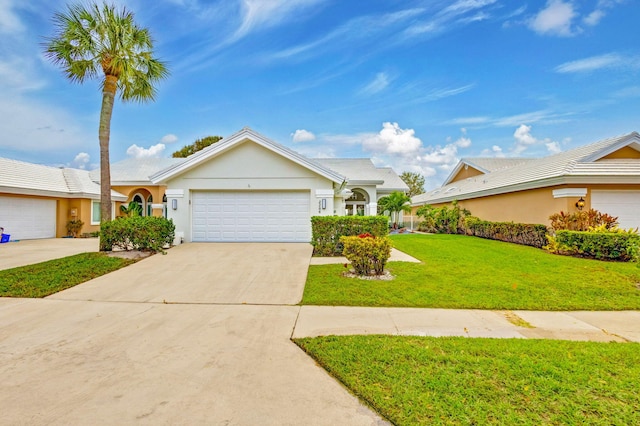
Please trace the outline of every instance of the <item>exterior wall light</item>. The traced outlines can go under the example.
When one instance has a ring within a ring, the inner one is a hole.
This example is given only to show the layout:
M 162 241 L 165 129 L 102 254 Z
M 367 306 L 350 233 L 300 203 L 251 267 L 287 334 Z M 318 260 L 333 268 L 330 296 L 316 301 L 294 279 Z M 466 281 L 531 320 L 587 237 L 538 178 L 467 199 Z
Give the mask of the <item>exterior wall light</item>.
M 172 199 L 172 208 L 173 210 L 177 210 L 177 199 Z
M 585 204 L 585 200 L 581 197 L 580 198 L 575 204 L 575 205 L 580 211 L 584 208 Z

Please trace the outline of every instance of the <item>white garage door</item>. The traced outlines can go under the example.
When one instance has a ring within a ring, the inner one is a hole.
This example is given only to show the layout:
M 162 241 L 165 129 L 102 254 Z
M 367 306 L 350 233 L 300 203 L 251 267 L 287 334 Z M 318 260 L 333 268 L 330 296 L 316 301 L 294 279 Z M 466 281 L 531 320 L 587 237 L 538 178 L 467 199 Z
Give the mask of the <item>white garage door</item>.
M 3 227 L 6 234 L 11 234 L 11 240 L 47 238 L 54 238 L 56 235 L 56 200 L 49 200 L 28 198 L 6 197 L 0 197 L 0 227 Z
M 309 208 L 309 192 L 271 192 L 263 191 L 225 192 L 205 192 L 192 192 L 192 240 L 199 242 L 217 241 L 224 242 L 309 242 L 311 238 L 311 230 Z
M 592 200 L 591 202 L 592 208 L 615 217 L 618 216 L 619 227 L 624 229 L 640 227 L 640 191 L 624 191 L 591 191 Z

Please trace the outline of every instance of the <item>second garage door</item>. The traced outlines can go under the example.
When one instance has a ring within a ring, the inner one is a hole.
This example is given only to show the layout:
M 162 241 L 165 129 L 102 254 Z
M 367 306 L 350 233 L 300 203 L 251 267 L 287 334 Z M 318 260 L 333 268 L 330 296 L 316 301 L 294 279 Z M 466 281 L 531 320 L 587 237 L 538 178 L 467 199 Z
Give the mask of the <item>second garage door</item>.
M 0 227 L 3 227 L 5 233 L 11 235 L 11 240 L 28 239 L 53 238 L 56 236 L 56 201 L 52 200 L 31 198 L 13 197 L 0 197 Z
M 591 204 L 592 208 L 615 217 L 618 217 L 619 227 L 624 229 L 640 227 L 640 191 L 626 191 L 622 190 L 616 191 L 599 191 L 595 190 L 591 192 L 592 199 Z
M 288 191 L 247 191 L 237 192 L 215 191 L 199 191 L 192 194 L 192 240 L 196 242 L 309 242 L 311 238 L 311 229 L 309 209 L 310 201 L 310 192 Z

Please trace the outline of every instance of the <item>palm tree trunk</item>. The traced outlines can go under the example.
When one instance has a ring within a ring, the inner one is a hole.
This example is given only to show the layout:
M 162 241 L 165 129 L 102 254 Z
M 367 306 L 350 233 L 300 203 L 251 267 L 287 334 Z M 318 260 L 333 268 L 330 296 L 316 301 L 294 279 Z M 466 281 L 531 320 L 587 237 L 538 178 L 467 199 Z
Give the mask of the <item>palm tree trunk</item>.
M 106 222 L 111 221 L 111 194 L 110 171 L 109 145 L 110 137 L 110 125 L 117 86 L 117 77 L 112 75 L 106 75 L 103 90 L 103 96 L 100 116 L 99 133 L 100 157 L 100 175 L 101 195 L 100 199 L 101 207 L 101 222 Z M 100 238 L 100 251 L 109 251 L 113 248 L 105 242 L 102 236 Z

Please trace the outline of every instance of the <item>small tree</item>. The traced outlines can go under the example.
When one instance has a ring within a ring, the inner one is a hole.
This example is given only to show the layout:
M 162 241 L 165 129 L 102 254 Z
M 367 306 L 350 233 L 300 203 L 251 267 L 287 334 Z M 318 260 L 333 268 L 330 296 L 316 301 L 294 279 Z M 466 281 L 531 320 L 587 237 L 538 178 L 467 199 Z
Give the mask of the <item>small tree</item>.
M 407 195 L 410 197 L 424 193 L 425 177 L 416 172 L 408 172 L 406 171 L 401 173 L 400 177 L 403 182 L 409 187 L 409 191 Z
M 393 191 L 390 195 L 383 197 L 378 201 L 378 205 L 383 212 L 389 212 L 392 220 L 394 224 L 394 228 L 397 227 L 398 213 L 401 212 L 410 212 L 411 208 L 409 204 L 410 200 L 411 200 L 409 196 L 403 193 L 398 191 Z
M 172 156 L 174 158 L 185 158 L 223 139 L 221 136 L 208 136 L 201 139 L 197 139 L 192 145 L 188 145 L 173 153 Z

